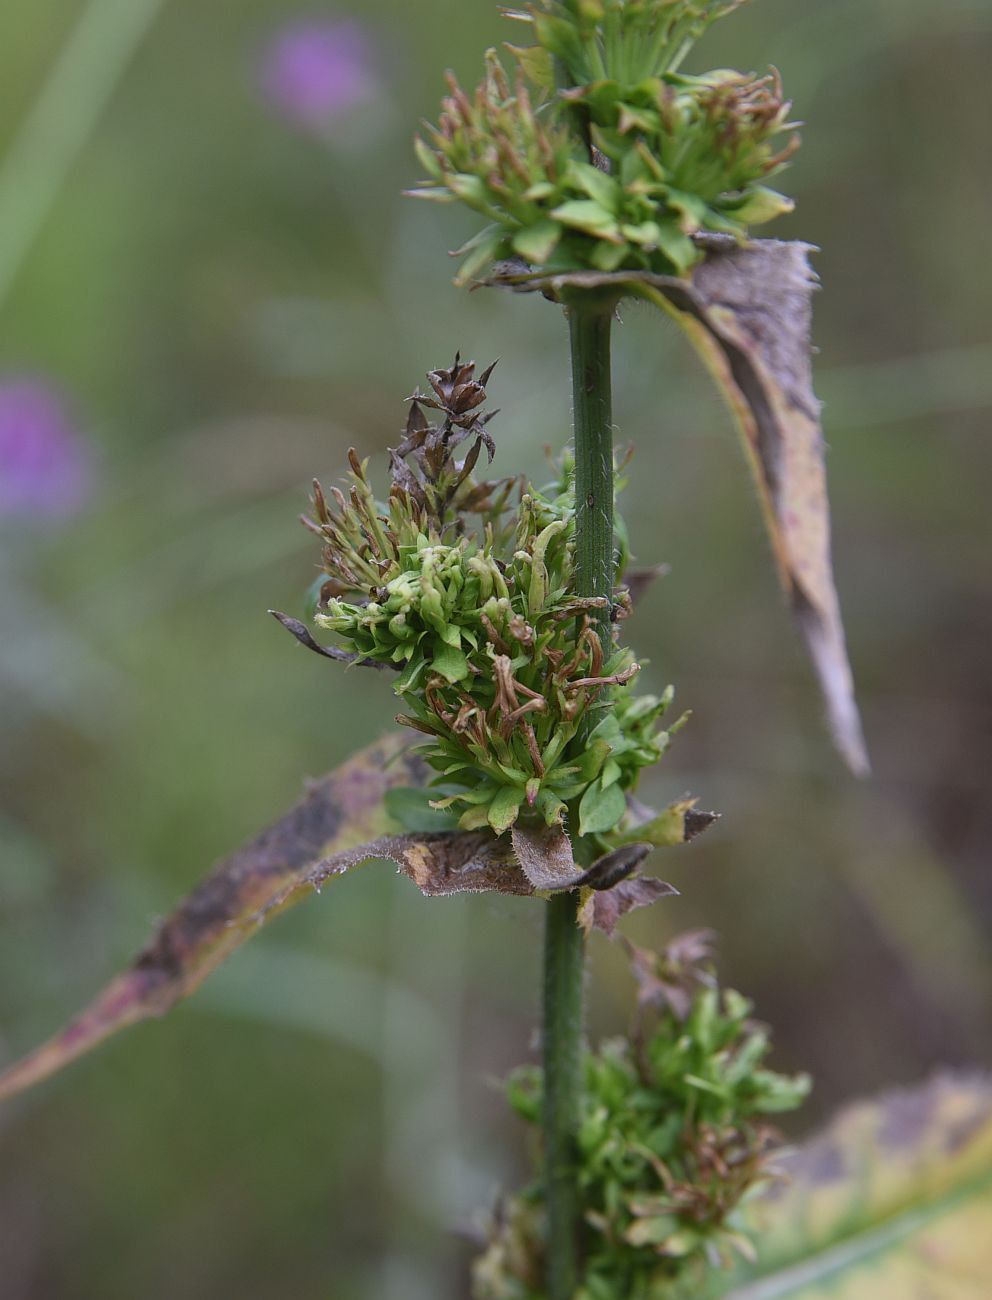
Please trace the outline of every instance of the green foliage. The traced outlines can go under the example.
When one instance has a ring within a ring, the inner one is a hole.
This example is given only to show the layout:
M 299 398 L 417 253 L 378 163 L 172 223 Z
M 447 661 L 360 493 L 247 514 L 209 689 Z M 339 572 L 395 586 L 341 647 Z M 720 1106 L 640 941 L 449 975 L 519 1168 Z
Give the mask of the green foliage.
M 769 1049 L 768 1031 L 751 1020 L 752 1003 L 732 990 L 719 990 L 705 965 L 709 935 L 689 934 L 676 941 L 661 958 L 632 948 L 634 968 L 640 982 L 642 1014 L 633 1037 L 610 1040 L 585 1056 L 585 1084 L 578 1137 L 585 1271 L 580 1300 L 668 1300 L 691 1292 L 712 1266 L 729 1265 L 735 1255 L 753 1254 L 739 1208 L 776 1173 L 772 1161 L 778 1138 L 766 1116 L 795 1108 L 810 1089 L 807 1076 L 785 1077 L 762 1065 Z M 543 1187 L 537 1183 L 505 1206 L 475 1273 L 477 1300 L 540 1300 L 543 1215 Z M 542 1101 L 542 1071 L 527 1068 L 512 1075 L 508 1089 L 510 1103 L 529 1124 L 539 1125 Z M 653 1024 L 647 1022 L 651 1007 L 658 1012 Z
M 414 395 L 403 443 L 391 453 L 392 483 L 387 504 L 377 503 L 362 462 L 351 453 L 351 492 L 315 490 L 312 529 L 322 538 L 326 573 L 315 622 L 334 632 L 359 660 L 400 670 L 394 686 L 405 707 L 397 720 L 431 737 L 421 752 L 437 774 L 436 786 L 421 795 L 411 793 L 396 813 L 412 830 L 427 826 L 431 810 L 457 810 L 459 827 L 507 831 L 522 814 L 556 826 L 573 800 L 579 804 L 579 834 L 611 832 L 620 821 L 641 770 L 661 758 L 671 733 L 658 727 L 672 697 L 632 696 L 626 688 L 640 667 L 613 635 L 605 645 L 591 618 L 608 602 L 576 597 L 574 589 L 574 508 L 571 465 L 563 461 L 557 481 L 542 492 L 515 479 L 477 482 L 472 474 L 484 446 L 494 452 L 486 416 L 479 414 L 490 370 L 479 378 L 456 358 L 454 366 L 430 374 L 433 395 Z M 619 619 L 629 607 L 624 593 L 615 593 L 614 612 Z M 442 412 L 440 424 L 429 424 L 424 408 Z M 454 452 L 463 444 L 469 449 L 460 462 Z
M 763 184 L 783 167 L 799 144 L 790 124 L 777 73 L 758 78 L 725 69 L 690 77 L 676 71 L 691 46 L 711 22 L 736 7 L 736 3 L 593 0 L 589 3 L 546 3 L 512 15 L 527 24 L 537 44 L 515 51 L 519 68 L 512 84 L 494 51 L 487 53 L 485 79 L 470 97 L 450 73 L 439 121 L 415 147 L 429 179 L 414 193 L 440 201 L 461 201 L 492 223 L 464 247 L 459 279 L 465 282 L 493 261 L 515 256 L 547 272 L 640 270 L 685 275 L 704 254 L 696 236 L 716 232 L 744 241 L 748 228 L 791 210 L 792 203 Z

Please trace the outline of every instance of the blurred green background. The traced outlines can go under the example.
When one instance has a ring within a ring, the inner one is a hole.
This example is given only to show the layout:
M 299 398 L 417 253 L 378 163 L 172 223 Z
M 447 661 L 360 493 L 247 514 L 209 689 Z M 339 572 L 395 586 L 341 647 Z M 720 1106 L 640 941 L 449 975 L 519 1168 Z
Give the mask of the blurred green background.
M 389 724 L 394 704 L 376 675 L 349 674 L 296 648 L 264 610 L 300 611 L 317 555 L 296 519 L 313 473 L 334 482 L 353 443 L 382 467 L 415 383 L 455 351 L 501 362 L 492 384 L 501 470 L 542 473 L 541 446 L 568 436 L 568 385 L 562 321 L 546 302 L 453 289 L 446 254 L 474 228 L 459 212 L 400 198 L 417 177 L 408 142 L 418 118 L 434 115 L 446 65 L 474 82 L 484 46 L 514 35 L 489 0 L 371 0 L 348 6 L 272 0 L 8 0 L 0 9 L 0 1060 L 33 1046 L 136 951 L 154 923 L 209 865 L 291 804 L 303 783 Z M 703 841 L 659 866 L 683 894 L 626 924 L 646 944 L 700 923 L 720 930 L 725 979 L 752 995 L 777 1032 L 777 1065 L 812 1069 L 818 1084 L 797 1133 L 845 1098 L 923 1076 L 938 1063 L 989 1063 L 992 709 L 988 420 L 992 396 L 988 67 L 992 66 L 990 0 L 756 0 L 710 34 L 693 67 L 778 65 L 807 130 L 786 184 L 799 209 L 773 232 L 820 244 L 816 334 L 828 440 L 838 576 L 876 777 L 857 785 L 830 751 L 811 674 L 776 588 L 758 511 L 728 417 L 683 340 L 645 310 L 629 309 L 617 342 L 616 419 L 638 451 L 625 509 L 638 558 L 672 565 L 629 627 L 656 687 L 672 679 L 695 716 L 644 795 L 654 803 L 690 789 L 725 817 Z M 473 1212 L 521 1177 L 524 1151 L 492 1081 L 533 1051 L 541 909 L 525 900 L 426 900 L 383 868 L 368 868 L 278 922 L 164 1022 L 137 1029 L 0 1114 L 0 1294 L 4 1300 L 419 1299 L 463 1296 Z M 592 1033 L 624 1028 L 632 990 L 618 949 L 593 943 Z

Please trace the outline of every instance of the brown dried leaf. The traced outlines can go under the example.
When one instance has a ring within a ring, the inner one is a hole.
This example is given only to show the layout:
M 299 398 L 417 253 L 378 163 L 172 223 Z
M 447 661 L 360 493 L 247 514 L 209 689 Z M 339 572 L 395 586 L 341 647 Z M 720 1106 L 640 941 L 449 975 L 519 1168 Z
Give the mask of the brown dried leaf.
M 659 306 L 681 325 L 727 400 L 740 427 L 759 492 L 780 577 L 805 638 L 824 694 L 833 739 L 853 772 L 865 776 L 869 769 L 832 570 L 828 499 L 818 403 L 813 392 L 810 357 L 811 299 L 817 281 L 808 263 L 809 244 L 760 239 L 740 248 L 733 243 L 713 250 L 687 280 L 641 273 L 535 275 L 509 262 L 488 282 L 559 298 L 562 290 L 611 286 Z
M 584 870 L 575 863 L 570 839 L 562 826 L 530 825 L 518 822 L 511 832 L 514 852 L 525 875 L 536 891 L 547 892 L 586 888 L 599 892 L 613 891 L 631 876 L 653 849 L 653 844 L 643 842 L 623 845 L 610 851 Z
M 389 859 L 428 896 L 490 891 L 520 896 L 589 885 L 593 899 L 609 900 L 585 905 L 584 924 L 612 933 L 619 915 L 676 891 L 661 881 L 627 879 L 651 847 L 642 843 L 617 849 L 584 872 L 575 864 L 567 835 L 562 828 L 515 828 L 511 843 L 489 831 L 396 834 L 383 799 L 391 789 L 425 785 L 432 773 L 398 738 L 390 738 L 366 749 L 331 773 L 311 783 L 305 796 L 287 815 L 222 862 L 177 907 L 128 969 L 116 977 L 82 1013 L 51 1039 L 0 1075 L 0 1102 L 48 1077 L 126 1026 L 163 1014 L 197 988 L 210 973 L 273 916 L 352 868 L 373 859 Z
M 315 640 L 305 625 L 299 620 L 276 610 L 267 611 L 302 645 L 313 652 L 336 661 L 363 667 L 371 667 L 380 671 L 387 669 L 402 670 L 403 664 L 393 664 L 362 657 L 356 654 L 344 651 L 337 647 L 322 645 Z M 330 585 L 325 582 L 324 587 Z
M 526 877 L 536 890 L 550 891 L 574 888 L 583 879 L 584 871 L 575 863 L 570 839 L 561 825 L 547 826 L 542 823 L 531 825 L 517 822 L 512 829 L 511 835 L 514 853 Z
M 616 925 L 620 918 L 633 910 L 650 905 L 664 897 L 678 895 L 678 890 L 668 883 L 653 877 L 630 877 L 606 892 L 590 889 L 579 910 L 579 923 L 587 934 L 593 929 L 599 929 L 610 938 L 614 936 Z
M 668 1006 L 679 1019 L 685 1020 L 690 1012 L 695 991 L 699 984 L 714 984 L 710 969 L 714 953 L 716 936 L 714 930 L 696 929 L 677 935 L 661 953 L 638 947 L 627 939 L 623 941 L 629 958 L 631 972 L 637 984 L 637 1007 L 642 1013 L 651 1008 L 661 1011 Z
M 579 883 L 597 891 L 609 891 L 631 876 L 655 847 L 649 843 L 639 842 L 621 846 L 612 850 L 596 861 L 584 874 Z
M 509 853 L 507 845 L 488 832 L 424 835 L 394 834 L 382 802 L 390 788 L 423 784 L 429 775 L 422 762 L 391 739 L 370 747 L 331 773 L 311 784 L 304 798 L 289 813 L 240 850 L 221 862 L 161 925 L 155 937 L 133 963 L 60 1033 L 0 1075 L 0 1101 L 56 1072 L 121 1029 L 149 1017 L 160 1015 L 194 991 L 209 973 L 278 912 L 320 888 L 324 882 L 361 863 L 378 858 L 390 859 L 428 896 L 492 890 L 513 894 L 532 895 L 533 887 Z
M 812 294 L 817 282 L 808 260 L 809 244 L 763 240 L 747 247 L 707 258 L 693 276 L 694 303 L 690 316 L 704 327 L 706 336 L 687 326 L 691 338 L 710 365 L 737 418 L 757 483 L 781 580 L 805 638 L 823 690 L 834 740 L 853 772 L 865 776 L 869 769 L 831 563 L 829 508 L 819 403 L 813 393 L 810 353 Z

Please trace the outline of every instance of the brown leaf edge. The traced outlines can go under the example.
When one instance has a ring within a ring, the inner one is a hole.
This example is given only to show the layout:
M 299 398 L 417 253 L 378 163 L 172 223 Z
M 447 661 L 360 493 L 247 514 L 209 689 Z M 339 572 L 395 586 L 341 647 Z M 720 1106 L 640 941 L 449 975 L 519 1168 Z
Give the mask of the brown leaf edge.
M 669 883 L 653 877 L 631 876 L 608 890 L 600 891 L 590 888 L 580 906 L 578 916 L 579 924 L 587 935 L 594 929 L 599 929 L 609 938 L 614 938 L 617 922 L 630 911 L 651 905 L 664 897 L 677 896 L 679 891 Z
M 193 992 L 205 978 L 268 920 L 353 867 L 374 859 L 390 860 L 429 897 L 489 891 L 521 896 L 578 886 L 611 903 L 596 903 L 585 919 L 610 933 L 623 912 L 675 891 L 668 884 L 629 878 L 651 846 L 625 846 L 581 872 L 572 861 L 570 845 L 566 864 L 561 843 L 537 839 L 530 847 L 530 878 L 514 855 L 511 843 L 489 831 L 398 834 L 384 807 L 385 796 L 390 789 L 424 785 L 432 774 L 402 738 L 390 737 L 365 749 L 327 775 L 310 783 L 304 797 L 282 818 L 216 866 L 161 924 L 152 940 L 129 967 L 110 982 L 89 1006 L 51 1039 L 0 1074 L 0 1102 L 49 1077 L 125 1027 L 162 1014 Z
M 403 749 L 404 742 L 390 738 L 367 748 L 335 770 L 310 784 L 304 797 L 285 816 L 217 865 L 162 923 L 149 945 L 61 1032 L 0 1075 L 0 1102 L 47 1077 L 123 1028 L 165 1012 L 196 989 L 206 976 L 273 916 L 356 865 L 376 858 L 390 860 L 428 895 L 497 889 L 503 892 L 528 894 L 534 892 L 505 847 L 489 833 L 394 834 L 382 802 L 388 789 L 423 784 L 430 775 L 419 758 Z
M 743 246 L 719 243 L 687 279 L 634 272 L 541 274 L 518 262 L 500 263 L 486 284 L 540 292 L 557 302 L 567 289 L 612 287 L 657 305 L 680 325 L 725 397 L 739 427 L 760 498 L 779 576 L 810 653 L 825 701 L 830 729 L 838 750 L 856 776 L 870 773 L 832 569 L 828 500 L 819 407 L 812 385 L 810 341 L 813 291 L 818 283 L 807 258 L 813 246 L 797 241 L 757 240 Z

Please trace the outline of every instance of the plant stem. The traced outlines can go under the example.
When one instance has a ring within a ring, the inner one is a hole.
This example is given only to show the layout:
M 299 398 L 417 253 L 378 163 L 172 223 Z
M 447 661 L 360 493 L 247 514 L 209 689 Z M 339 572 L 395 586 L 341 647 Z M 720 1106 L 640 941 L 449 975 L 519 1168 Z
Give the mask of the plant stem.
M 614 296 L 600 297 L 584 290 L 568 308 L 572 369 L 576 518 L 575 584 L 578 596 L 612 599 L 614 584 L 614 503 L 610 334 L 616 303 Z M 597 612 L 597 629 L 606 651 L 613 635 L 609 607 Z
M 577 1138 L 582 1081 L 584 938 L 577 922 L 579 893 L 553 895 L 547 906 L 543 977 L 544 1131 L 547 1225 L 547 1281 L 549 1300 L 571 1300 L 579 1283 L 578 1233 L 581 1214 L 578 1185 Z M 582 292 L 568 306 L 572 370 L 576 516 L 576 594 L 612 598 L 614 577 L 613 474 L 610 345 L 614 301 Z M 597 629 L 606 647 L 612 635 L 608 607 L 596 616 Z M 591 846 L 575 841 L 576 861 L 591 859 Z
M 547 1220 L 547 1284 L 550 1300 L 571 1300 L 578 1283 L 578 1229 L 580 1210 L 577 1180 L 576 1140 L 581 1082 L 581 1051 L 583 1009 L 584 938 L 577 921 L 578 891 L 553 895 L 546 906 L 543 995 L 544 999 L 544 1135 Z

